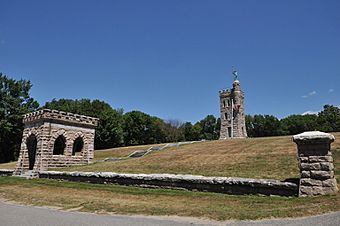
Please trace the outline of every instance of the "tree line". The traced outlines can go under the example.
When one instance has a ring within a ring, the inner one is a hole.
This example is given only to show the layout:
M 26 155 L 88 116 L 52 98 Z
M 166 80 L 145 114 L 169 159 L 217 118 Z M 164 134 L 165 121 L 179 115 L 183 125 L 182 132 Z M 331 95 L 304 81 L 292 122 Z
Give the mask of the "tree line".
M 252 116 L 248 115 L 246 117 L 246 124 L 247 132 L 249 137 L 262 137 L 269 136 L 292 135 L 297 134 L 306 131 L 312 131 L 317 130 L 325 132 L 336 132 L 340 131 L 340 108 L 332 105 L 325 105 L 322 111 L 317 114 L 297 115 L 291 115 L 287 117 L 280 120 L 274 116 L 270 115 L 256 115 Z
M 99 100 L 82 99 L 78 100 L 66 99 L 53 100 L 46 103 L 41 107 L 29 94 L 32 84 L 26 80 L 14 80 L 0 73 L 0 162 L 6 162 L 17 159 L 19 153 L 23 128 L 22 117 L 24 114 L 44 108 L 52 109 L 99 118 L 99 122 L 96 129 L 95 140 L 95 149 L 102 149 L 114 147 L 135 145 L 200 140 L 204 139 L 209 140 L 215 140 L 219 138 L 220 124 L 220 119 L 212 115 L 207 116 L 201 120 L 193 124 L 190 122 L 182 122 L 178 120 L 164 120 L 158 117 L 152 116 L 140 111 L 133 111 L 124 113 L 123 109 L 114 109 L 106 102 Z M 250 137 L 273 136 L 295 134 L 309 130 L 319 130 L 327 132 L 340 131 L 340 109 L 331 105 L 325 105 L 323 110 L 317 115 L 292 115 L 280 120 L 273 116 L 269 115 L 262 115 L 246 116 L 246 125 L 249 138 Z

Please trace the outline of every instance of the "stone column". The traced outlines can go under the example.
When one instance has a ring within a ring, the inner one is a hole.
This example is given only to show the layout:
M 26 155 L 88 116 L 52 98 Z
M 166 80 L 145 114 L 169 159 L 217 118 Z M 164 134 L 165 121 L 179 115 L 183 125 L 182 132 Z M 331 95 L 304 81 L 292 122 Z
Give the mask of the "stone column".
M 317 131 L 312 131 L 310 132 L 306 132 L 293 136 L 293 141 L 297 144 L 298 150 L 298 156 L 300 172 L 300 177 L 299 196 L 309 196 L 318 195 L 335 194 L 338 190 L 336 180 L 334 177 L 334 169 L 333 160 L 330 148 L 332 143 L 335 139 L 333 135 Z

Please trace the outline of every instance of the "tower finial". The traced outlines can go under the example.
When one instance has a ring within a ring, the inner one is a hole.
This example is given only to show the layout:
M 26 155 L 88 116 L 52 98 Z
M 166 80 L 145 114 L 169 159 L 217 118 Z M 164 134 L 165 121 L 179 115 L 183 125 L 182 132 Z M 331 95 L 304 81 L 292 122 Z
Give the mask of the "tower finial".
M 238 72 L 234 66 L 232 66 L 232 73 L 234 76 L 234 81 L 236 81 L 238 77 Z

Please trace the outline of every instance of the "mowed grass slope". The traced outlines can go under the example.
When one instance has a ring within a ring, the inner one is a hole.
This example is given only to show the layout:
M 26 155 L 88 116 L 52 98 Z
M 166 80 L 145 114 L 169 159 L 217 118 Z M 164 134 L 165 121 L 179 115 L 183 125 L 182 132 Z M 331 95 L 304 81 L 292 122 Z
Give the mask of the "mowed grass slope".
M 65 168 L 60 170 L 73 171 L 106 171 L 130 173 L 163 173 L 190 174 L 210 176 L 227 176 L 240 177 L 285 179 L 299 177 L 299 173 L 297 157 L 297 149 L 296 145 L 292 140 L 292 136 L 285 136 L 281 137 L 257 138 L 210 141 L 171 148 L 152 153 L 144 157 L 112 162 L 102 162 L 88 165 Z M 340 133 L 333 133 L 337 139 L 332 145 L 332 149 L 335 160 L 340 159 Z M 119 148 L 106 151 L 96 151 L 95 155 L 99 154 L 108 157 L 110 152 L 115 157 L 115 149 L 119 154 L 123 148 Z M 138 147 L 138 149 L 143 149 L 143 147 Z

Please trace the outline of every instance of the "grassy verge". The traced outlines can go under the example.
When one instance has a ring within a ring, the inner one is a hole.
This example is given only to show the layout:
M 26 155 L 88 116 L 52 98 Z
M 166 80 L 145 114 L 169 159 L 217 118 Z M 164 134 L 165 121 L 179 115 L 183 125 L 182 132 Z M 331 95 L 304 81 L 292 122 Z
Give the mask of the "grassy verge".
M 336 211 L 340 210 L 340 195 L 301 198 L 289 197 L 236 196 L 213 193 L 192 192 L 176 190 L 151 189 L 130 187 L 114 185 L 100 185 L 83 183 L 63 182 L 40 179 L 32 180 L 10 177 L 0 177 L 0 198 L 10 200 L 26 204 L 31 204 L 41 206 L 55 206 L 66 210 L 71 209 L 75 209 L 79 211 L 101 213 L 134 214 L 159 215 L 168 215 L 187 216 L 213 219 L 217 220 L 240 219 L 255 219 L 277 217 L 294 217 L 320 214 L 331 211 Z

